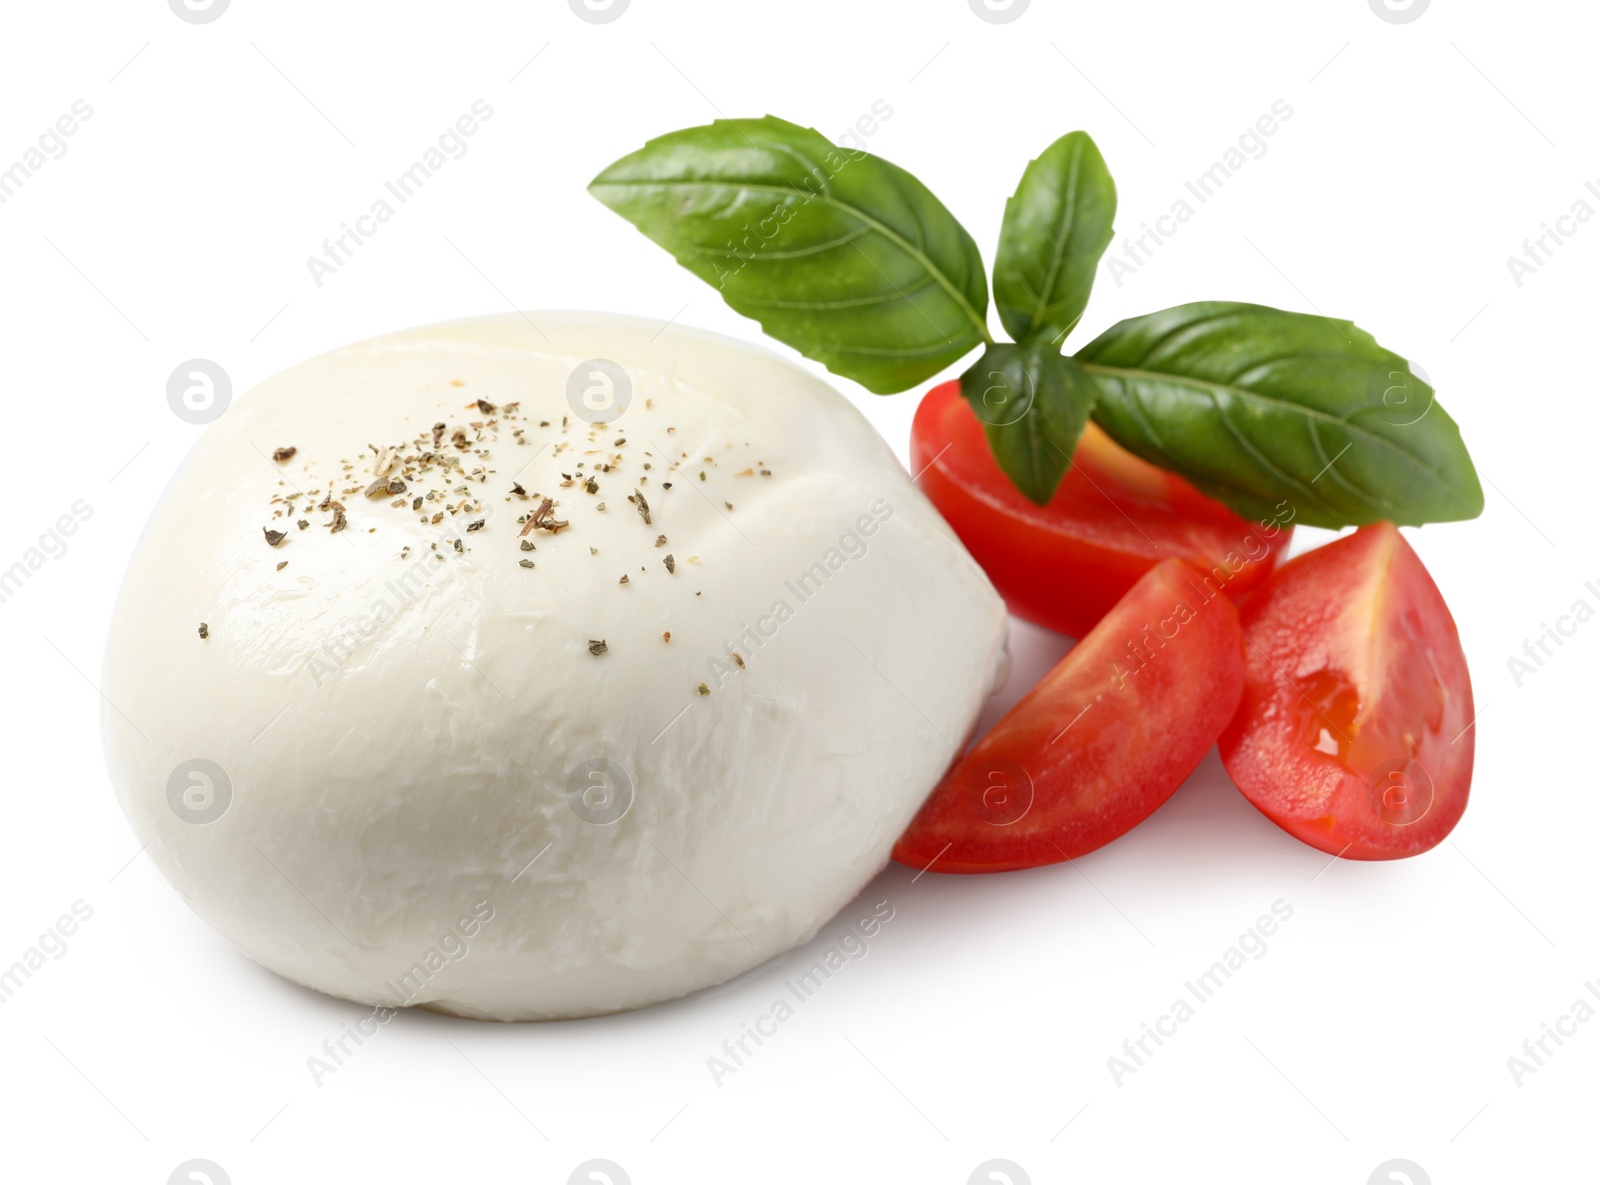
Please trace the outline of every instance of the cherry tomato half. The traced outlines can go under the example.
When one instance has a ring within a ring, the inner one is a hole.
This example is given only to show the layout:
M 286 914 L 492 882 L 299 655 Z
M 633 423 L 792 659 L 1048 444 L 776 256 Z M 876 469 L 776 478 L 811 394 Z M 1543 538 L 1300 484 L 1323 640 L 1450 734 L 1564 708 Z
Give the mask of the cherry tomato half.
M 1019 493 L 992 458 L 980 421 L 960 395 L 957 382 L 931 388 L 918 407 L 912 428 L 911 461 L 918 483 L 977 560 L 1016 616 L 1079 639 L 1154 565 L 1166 558 L 1182 559 L 1209 575 L 1235 598 L 1267 577 L 1292 533 L 1293 509 L 1286 502 L 1277 516 L 1255 524 L 1196 491 L 1189 483 L 1126 452 L 1091 423 L 1074 453 L 1073 463 L 1048 506 L 1038 506 Z
M 1234 605 L 1201 573 L 1174 559 L 1153 566 L 1099 623 L 950 770 L 894 848 L 895 860 L 914 867 L 949 873 L 996 872 L 1044 865 L 1079 857 L 1124 834 L 1163 804 L 1203 758 L 1235 710 L 1244 682 L 1241 630 Z
M 1452 615 L 1420 560 L 1394 525 L 1380 522 L 1289 561 L 1244 606 L 1247 683 L 1238 712 L 1218 743 L 1231 780 L 1274 823 L 1314 848 L 1355 859 L 1393 859 L 1425 852 L 1447 836 L 1466 808 L 1474 756 L 1473 697 L 1468 669 Z

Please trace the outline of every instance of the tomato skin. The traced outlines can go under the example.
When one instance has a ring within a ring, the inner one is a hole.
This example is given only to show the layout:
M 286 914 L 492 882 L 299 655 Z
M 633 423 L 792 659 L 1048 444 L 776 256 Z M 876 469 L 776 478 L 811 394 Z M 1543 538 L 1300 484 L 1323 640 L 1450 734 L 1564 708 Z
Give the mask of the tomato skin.
M 1323 852 L 1363 860 L 1399 859 L 1426 851 L 1446 838 L 1466 809 L 1474 757 L 1473 696 L 1468 668 L 1454 621 L 1434 582 L 1396 526 L 1380 522 L 1288 561 L 1243 608 L 1247 684 L 1238 711 L 1218 742 L 1230 778 L 1253 804 L 1284 830 Z
M 1036 506 L 1021 494 L 993 461 L 980 421 L 960 394 L 957 381 L 934 386 L 921 401 L 912 424 L 911 461 L 918 483 L 989 576 L 1015 616 L 1079 639 L 1152 567 L 1165 558 L 1178 558 L 1226 583 L 1229 595 L 1236 598 L 1265 580 L 1291 537 L 1293 508 L 1286 503 L 1279 518 L 1254 524 L 1196 491 L 1189 483 L 1124 451 L 1091 422 L 1074 454 L 1073 463 L 1047 507 Z
M 1166 559 L 1139 578 L 1127 595 L 948 772 L 894 848 L 894 859 L 912 867 L 947 873 L 999 872 L 1075 859 L 1117 838 L 1157 809 L 1198 765 L 1234 711 L 1244 684 L 1242 638 L 1237 612 L 1220 588 L 1180 561 Z

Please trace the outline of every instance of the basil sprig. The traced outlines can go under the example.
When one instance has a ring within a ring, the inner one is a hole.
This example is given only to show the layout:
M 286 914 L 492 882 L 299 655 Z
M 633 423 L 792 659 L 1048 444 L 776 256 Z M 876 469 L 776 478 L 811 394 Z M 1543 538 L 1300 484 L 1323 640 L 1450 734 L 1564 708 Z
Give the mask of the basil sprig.
M 1095 402 L 1094 384 L 1073 361 L 1046 341 L 1024 344 L 996 343 L 988 347 L 979 362 L 960 376 L 960 391 L 984 425 L 990 448 L 1001 467 L 1024 495 L 1041 506 L 1049 501 L 1067 466 Z
M 1332 528 L 1385 519 L 1404 525 L 1472 518 L 1483 510 L 1483 493 L 1454 421 L 1434 401 L 1432 389 L 1401 359 L 1349 322 L 1240 303 L 1203 301 L 1120 322 L 1080 350 L 1075 358 L 1099 390 L 1095 421 L 1128 450 L 1175 473 L 1247 516 L 1268 517 L 1283 499 L 1296 507 L 1296 522 Z
M 995 302 L 1003 325 L 1017 342 L 1047 340 L 1058 347 L 1079 321 L 1088 302 L 1099 260 L 1112 240 L 1117 198 L 1114 184 L 1098 148 L 1085 132 L 1074 132 L 1060 138 L 1026 168 L 1014 195 L 1007 201 L 994 268 Z
M 985 320 L 988 296 L 982 258 L 972 237 L 926 187 L 899 167 L 865 152 L 838 148 L 816 131 L 771 117 L 727 120 L 662 136 L 606 168 L 590 185 L 590 192 L 667 250 L 685 267 L 717 288 L 731 308 L 760 322 L 765 332 L 880 395 L 902 391 L 923 381 L 990 339 Z
M 947 208 L 909 173 L 867 152 L 836 147 L 816 131 L 771 117 L 722 121 L 661 136 L 603 170 L 589 189 L 781 342 L 881 395 L 915 386 L 982 345 L 984 353 L 961 377 L 961 391 L 981 421 L 996 461 L 1025 496 L 1042 506 L 1053 497 L 1090 416 L 1125 449 L 1178 474 L 1245 516 L 1277 514 L 1286 500 L 1306 524 L 1335 527 L 1386 520 L 1408 524 L 1471 518 L 1482 511 L 1482 491 L 1457 427 L 1410 364 L 1349 322 L 1240 303 L 1198 302 L 1119 322 L 1070 358 L 1059 351 L 1085 310 L 1099 261 L 1112 239 L 1117 192 L 1101 154 L 1084 131 L 1064 135 L 1027 166 L 1005 210 L 994 268 L 995 307 L 1015 342 L 996 342 L 987 329 L 988 290 L 977 245 Z

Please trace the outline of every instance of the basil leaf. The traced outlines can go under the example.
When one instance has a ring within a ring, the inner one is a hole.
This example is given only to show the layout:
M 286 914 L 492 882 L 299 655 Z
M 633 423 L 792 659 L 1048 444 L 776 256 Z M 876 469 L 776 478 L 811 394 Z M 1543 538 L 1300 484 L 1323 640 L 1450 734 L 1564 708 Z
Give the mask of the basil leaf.
M 1095 388 L 1074 361 L 1061 355 L 1053 345 L 1043 342 L 1024 345 L 998 343 L 990 345 L 979 360 L 960 379 L 961 392 L 985 426 L 987 440 L 999 466 L 1025 496 L 1040 506 L 1048 503 L 1070 465 L 1072 454 L 1086 425 L 1095 398 Z
M 1102 155 L 1087 133 L 1079 131 L 1061 137 L 1027 166 L 1013 196 L 1007 201 L 994 270 L 994 299 L 1004 327 L 1016 341 L 1049 340 L 1058 346 L 1077 324 L 1088 301 L 1098 263 L 1112 239 L 1117 192 Z
M 1287 501 L 1301 523 L 1332 528 L 1383 520 L 1410 525 L 1475 517 L 1483 508 L 1482 490 L 1455 423 L 1434 400 L 1433 390 L 1405 361 L 1349 322 L 1241 303 L 1213 302 L 1184 305 L 1118 323 L 1075 356 L 1100 390 L 1094 418 L 1117 442 L 1147 460 L 1177 473 L 1247 517 L 1276 515 Z
M 902 391 L 933 375 L 989 338 L 985 324 L 987 288 L 981 256 L 971 237 L 941 203 L 909 173 L 864 151 L 838 148 L 816 131 L 771 117 L 722 121 L 665 135 L 604 169 L 589 186 L 592 194 L 670 252 L 685 267 L 718 288 L 730 307 L 759 321 L 765 332 L 878 394 Z

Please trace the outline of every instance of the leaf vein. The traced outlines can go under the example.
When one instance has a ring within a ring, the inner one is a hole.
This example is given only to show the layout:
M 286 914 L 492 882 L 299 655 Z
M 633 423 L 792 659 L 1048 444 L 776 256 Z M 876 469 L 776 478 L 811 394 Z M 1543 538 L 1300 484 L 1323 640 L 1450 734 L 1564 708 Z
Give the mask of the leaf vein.
M 991 340 L 986 324 L 966 297 L 934 261 L 894 230 L 854 204 L 832 196 L 825 188 L 821 195 L 812 194 L 807 196 L 831 206 L 865 224 L 913 257 L 939 284 L 977 330 L 979 340 L 987 342 Z M 697 187 L 703 189 L 717 189 L 738 188 L 743 190 L 791 195 L 802 191 L 770 183 L 722 182 L 695 179 L 657 179 L 647 182 L 611 182 L 608 186 L 639 185 L 650 188 L 663 187 Z
M 1278 410 L 1287 409 L 1293 413 L 1324 422 L 1338 424 L 1406 458 L 1448 491 L 1452 485 L 1420 455 L 1392 440 L 1363 426 L 1353 418 L 1339 416 L 1298 403 L 1242 388 L 1234 388 L 1184 375 L 1104 365 L 1092 362 L 1083 362 L 1082 368 L 1090 373 L 1111 375 L 1118 378 L 1150 381 L 1202 389 L 1208 392 L 1219 390 L 1250 400 L 1256 400 Z

